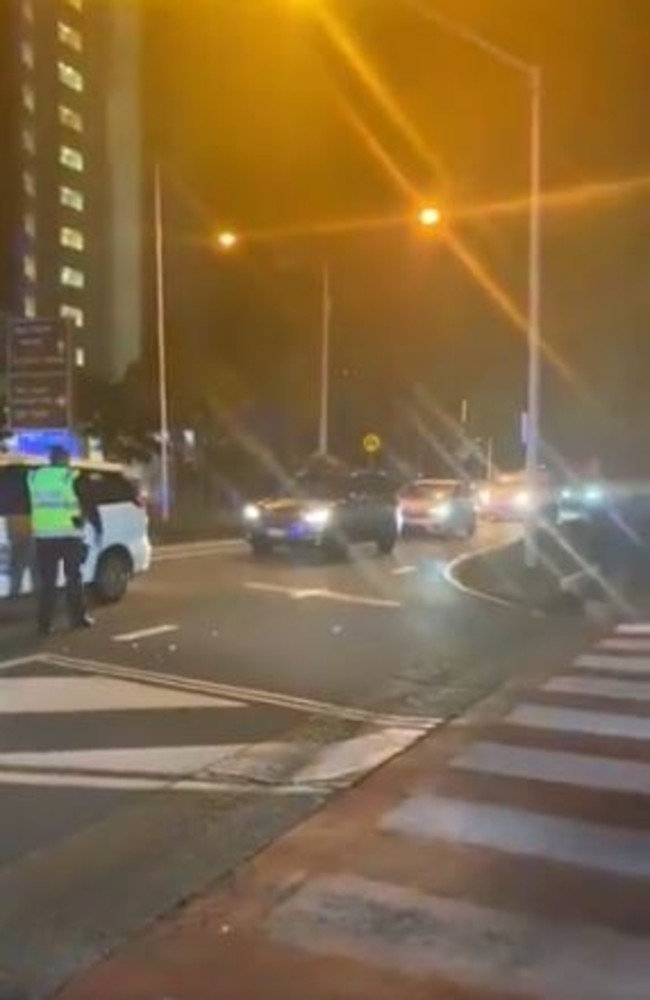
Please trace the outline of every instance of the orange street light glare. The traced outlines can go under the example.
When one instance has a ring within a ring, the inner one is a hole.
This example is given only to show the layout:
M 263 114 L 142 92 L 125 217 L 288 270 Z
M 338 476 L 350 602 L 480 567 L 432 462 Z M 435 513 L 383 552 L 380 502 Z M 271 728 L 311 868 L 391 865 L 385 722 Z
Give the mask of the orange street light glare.
M 223 231 L 217 235 L 217 243 L 220 248 L 224 250 L 229 250 L 234 248 L 239 242 L 238 236 L 234 232 L 228 231 Z
M 439 224 L 441 217 L 440 211 L 434 207 L 425 207 L 420 211 L 419 218 L 420 224 L 425 227 L 432 228 Z

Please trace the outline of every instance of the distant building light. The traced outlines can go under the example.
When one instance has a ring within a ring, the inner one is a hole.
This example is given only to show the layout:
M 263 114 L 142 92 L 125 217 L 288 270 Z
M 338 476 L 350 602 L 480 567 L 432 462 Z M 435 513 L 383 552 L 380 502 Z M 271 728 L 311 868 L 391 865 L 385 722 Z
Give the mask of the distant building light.
M 29 23 L 33 23 L 34 19 L 34 10 L 32 0 L 22 0 L 21 10 L 23 18 Z
M 79 133 L 83 132 L 83 119 L 80 113 L 64 105 L 59 105 L 58 111 L 59 121 L 61 125 Z
M 58 22 L 57 29 L 58 38 L 61 43 L 78 52 L 82 52 L 83 42 L 81 32 L 74 28 L 63 22 Z
M 37 264 L 34 254 L 28 253 L 23 256 L 23 274 L 26 279 L 31 282 L 35 282 L 37 277 Z
M 80 230 L 65 226 L 60 228 L 60 234 L 59 239 L 61 246 L 78 251 L 83 251 L 85 244 L 84 234 Z
M 60 313 L 61 318 L 70 320 L 73 323 L 80 328 L 84 326 L 85 319 L 83 310 L 78 307 L 66 304 L 60 306 L 59 315 Z
M 59 202 L 61 206 L 69 208 L 79 212 L 84 211 L 84 196 L 82 192 L 76 189 L 64 185 L 59 188 Z
M 24 170 L 22 174 L 23 188 L 24 193 L 29 197 L 35 197 L 36 193 L 36 182 L 34 174 L 31 170 Z
M 78 11 L 82 11 L 84 6 L 83 0 L 63 0 L 68 6 L 77 10 Z
M 34 88 L 29 84 L 25 83 L 22 87 L 22 99 L 23 107 L 29 112 L 33 113 L 35 110 L 36 101 Z
M 21 42 L 20 48 L 21 60 L 24 66 L 29 69 L 34 69 L 35 59 L 34 48 L 31 42 L 24 39 Z
M 75 366 L 78 368 L 83 368 L 85 365 L 85 351 L 83 347 L 78 347 L 75 349 L 74 356 Z
M 23 228 L 25 233 L 30 239 L 34 239 L 36 235 L 36 219 L 35 214 L 31 211 L 29 211 L 24 213 L 23 222 Z
M 24 296 L 23 305 L 23 310 L 25 318 L 35 318 L 37 312 L 36 297 L 31 293 L 29 293 Z
M 85 275 L 83 271 L 69 266 L 63 266 L 60 271 L 60 281 L 63 286 L 79 289 L 83 289 L 85 285 Z
M 64 145 L 59 148 L 59 164 L 77 172 L 82 172 L 84 168 L 84 158 L 81 152 L 68 146 Z
M 69 88 L 77 92 L 82 92 L 84 89 L 84 82 L 83 75 L 76 69 L 64 61 L 58 61 L 58 75 L 60 82 Z
M 22 144 L 24 151 L 32 155 L 36 153 L 36 140 L 34 131 L 31 127 L 25 126 L 22 130 Z

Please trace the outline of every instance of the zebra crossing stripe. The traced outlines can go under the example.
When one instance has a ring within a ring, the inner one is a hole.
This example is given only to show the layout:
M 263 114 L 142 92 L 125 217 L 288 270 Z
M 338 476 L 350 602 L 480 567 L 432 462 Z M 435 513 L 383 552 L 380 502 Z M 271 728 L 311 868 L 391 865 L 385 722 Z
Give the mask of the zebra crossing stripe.
M 635 740 L 646 741 L 650 739 L 650 718 L 646 718 L 629 715 L 591 711 L 525 703 L 517 707 L 505 717 L 506 724 L 541 729 Z
M 338 956 L 417 978 L 437 976 L 466 988 L 489 991 L 493 996 L 523 996 L 539 1000 L 647 1000 L 650 977 L 650 955 L 646 941 L 594 925 L 541 918 L 477 905 L 468 901 L 433 896 L 384 882 L 349 875 L 315 877 L 269 913 L 265 927 L 271 941 L 315 955 Z
M 475 743 L 451 761 L 451 767 L 471 772 L 537 781 L 556 783 L 604 791 L 613 791 L 650 796 L 650 765 L 634 761 L 583 754 L 549 750 L 544 748 L 531 748 L 484 741 Z
M 380 825 L 382 831 L 413 837 L 444 841 L 560 863 L 621 876 L 650 877 L 650 833 L 560 818 L 511 807 L 420 794 L 407 799 L 382 818 Z
M 578 668 L 597 669 L 615 672 L 642 673 L 650 675 L 650 657 L 639 657 L 598 654 L 587 654 L 578 658 L 574 663 Z
M 597 648 L 601 650 L 606 650 L 614 652 L 650 653 L 650 637 L 646 638 L 638 637 L 616 637 L 603 640 L 597 644 Z
M 641 636 L 650 636 L 650 623 L 622 623 L 616 627 L 616 633 L 622 635 Z
M 597 677 L 584 677 L 562 676 L 551 679 L 543 686 L 542 690 L 554 693 L 562 693 L 604 698 L 645 702 L 650 700 L 650 683 Z

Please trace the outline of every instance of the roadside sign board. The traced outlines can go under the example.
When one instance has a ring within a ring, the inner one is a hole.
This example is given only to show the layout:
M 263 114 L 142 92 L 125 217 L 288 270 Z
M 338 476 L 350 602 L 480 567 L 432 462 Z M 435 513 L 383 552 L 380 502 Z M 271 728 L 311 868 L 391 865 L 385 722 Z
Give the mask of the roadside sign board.
M 72 365 L 70 327 L 65 320 L 29 319 L 9 320 L 7 331 L 8 422 L 11 430 L 57 429 L 70 428 L 72 420 Z
M 381 450 L 382 444 L 381 438 L 376 433 L 367 433 L 363 439 L 363 448 L 366 454 L 371 455 L 377 454 Z

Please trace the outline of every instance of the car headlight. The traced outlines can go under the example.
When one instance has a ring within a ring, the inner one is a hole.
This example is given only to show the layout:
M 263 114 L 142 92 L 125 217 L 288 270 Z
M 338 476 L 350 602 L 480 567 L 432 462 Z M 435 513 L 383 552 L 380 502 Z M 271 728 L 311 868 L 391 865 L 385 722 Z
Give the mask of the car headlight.
M 331 518 L 331 510 L 326 507 L 317 507 L 304 512 L 302 516 L 303 521 L 311 527 L 318 528 L 323 528 L 328 524 Z
M 561 493 L 561 498 L 565 500 L 569 500 L 573 499 L 573 491 L 569 488 L 564 488 Z
M 482 506 L 488 506 L 491 502 L 491 493 L 489 489 L 485 489 L 480 491 L 479 496 L 479 501 Z
M 530 506 L 531 502 L 531 497 L 529 491 L 522 490 L 515 494 L 514 499 L 514 505 L 520 509 L 526 509 Z
M 243 517 L 245 521 L 250 522 L 255 522 L 259 520 L 261 516 L 261 511 L 256 505 L 252 504 L 247 504 L 243 509 Z
M 433 516 L 443 520 L 447 519 L 451 516 L 453 508 L 450 502 L 443 502 L 431 509 L 430 512 Z
M 604 490 L 599 485 L 591 485 L 586 488 L 584 492 L 584 501 L 588 504 L 599 504 L 604 498 Z

